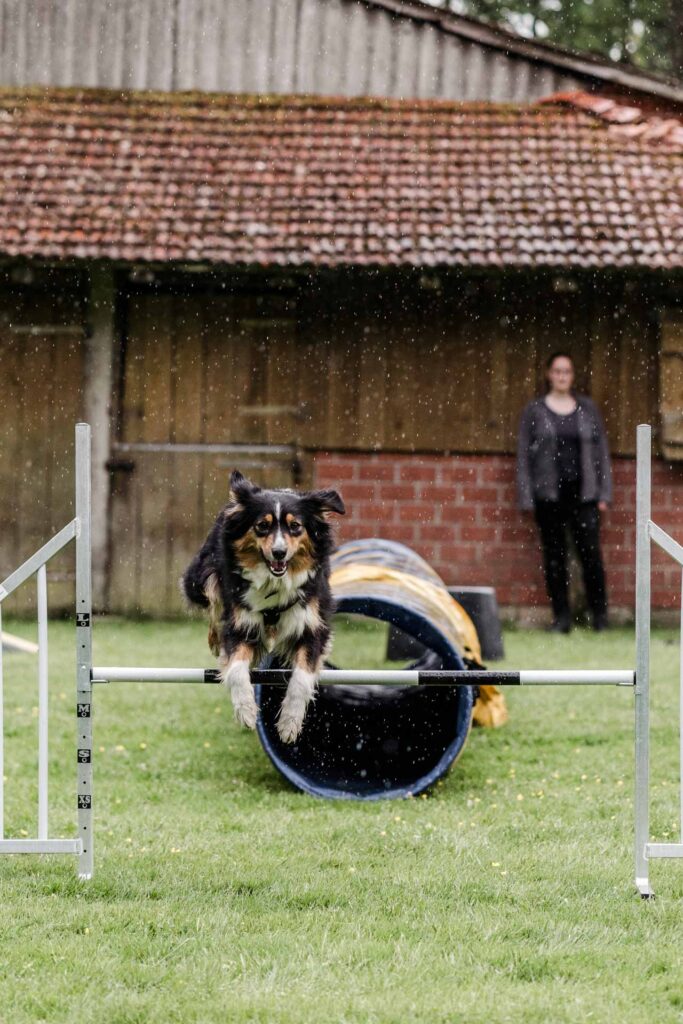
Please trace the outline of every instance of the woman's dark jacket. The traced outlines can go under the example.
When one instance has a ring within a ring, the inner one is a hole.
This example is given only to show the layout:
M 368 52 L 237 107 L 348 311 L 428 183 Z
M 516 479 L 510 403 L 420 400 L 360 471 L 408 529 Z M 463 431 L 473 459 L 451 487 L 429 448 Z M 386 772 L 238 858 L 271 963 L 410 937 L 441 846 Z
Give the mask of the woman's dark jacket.
M 517 472 L 518 502 L 522 509 L 533 509 L 535 500 L 559 501 L 559 490 L 556 431 L 553 416 L 542 397 L 527 404 L 522 415 L 518 439 Z M 586 396 L 577 395 L 581 474 L 580 498 L 582 502 L 601 501 L 610 502 L 612 494 L 609 449 L 603 421 L 593 401 Z

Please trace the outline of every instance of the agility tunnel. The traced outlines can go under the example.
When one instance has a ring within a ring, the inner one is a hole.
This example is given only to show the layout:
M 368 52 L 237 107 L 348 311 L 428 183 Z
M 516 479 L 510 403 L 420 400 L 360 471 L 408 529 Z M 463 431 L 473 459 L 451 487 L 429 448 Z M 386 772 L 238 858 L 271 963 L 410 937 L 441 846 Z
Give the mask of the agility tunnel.
M 257 686 L 260 713 L 258 732 L 262 745 L 276 768 L 297 788 L 315 796 L 339 799 L 374 800 L 419 795 L 445 774 L 462 752 L 473 721 L 486 726 L 502 725 L 507 718 L 503 695 L 494 687 L 358 686 L 322 686 L 308 712 L 303 731 L 295 745 L 283 744 L 275 727 L 282 694 L 276 687 Z M 339 613 L 387 622 L 421 644 L 425 652 L 407 668 L 460 669 L 482 666 L 479 642 L 472 620 L 449 593 L 440 577 L 422 558 L 406 546 L 379 538 L 343 544 L 333 558 L 331 584 Z

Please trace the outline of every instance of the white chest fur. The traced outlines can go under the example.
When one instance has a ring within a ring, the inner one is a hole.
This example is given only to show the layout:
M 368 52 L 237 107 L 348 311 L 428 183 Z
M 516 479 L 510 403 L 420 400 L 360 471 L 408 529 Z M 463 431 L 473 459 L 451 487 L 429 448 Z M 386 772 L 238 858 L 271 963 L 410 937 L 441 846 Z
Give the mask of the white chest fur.
M 248 608 L 238 608 L 235 613 L 236 624 L 243 628 L 258 629 L 264 646 L 269 652 L 288 647 L 303 633 L 307 626 L 313 628 L 319 624 L 317 610 L 299 602 L 292 604 L 296 599 L 298 590 L 309 579 L 309 571 L 304 571 L 294 574 L 288 572 L 280 579 L 275 579 L 265 565 L 244 573 L 250 585 L 244 596 Z M 279 608 L 284 608 L 275 625 L 266 626 L 261 611 Z

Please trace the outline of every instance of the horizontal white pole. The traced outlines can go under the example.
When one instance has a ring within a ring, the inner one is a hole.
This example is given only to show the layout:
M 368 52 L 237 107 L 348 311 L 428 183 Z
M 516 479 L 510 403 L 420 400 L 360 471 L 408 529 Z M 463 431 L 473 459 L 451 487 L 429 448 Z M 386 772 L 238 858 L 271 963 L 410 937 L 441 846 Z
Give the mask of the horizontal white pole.
M 0 854 L 80 854 L 82 850 L 82 843 L 80 839 L 71 840 L 59 839 L 46 840 L 30 839 L 5 839 L 0 841 Z
M 38 644 L 20 637 L 16 636 L 5 631 L 0 631 L 0 640 L 3 648 L 11 652 L 15 652 L 31 654 L 36 654 L 39 649 Z
M 413 684 L 472 685 L 484 683 L 499 685 L 612 685 L 633 686 L 635 678 L 634 670 L 572 670 L 488 671 L 446 670 L 430 671 L 408 670 L 350 670 L 328 669 L 321 672 L 320 683 L 324 685 L 352 684 L 407 685 Z M 146 682 L 217 683 L 219 679 L 216 669 L 186 668 L 95 666 L 92 670 L 93 682 Z M 255 670 L 252 674 L 257 682 L 283 685 L 288 674 L 280 670 Z
M 108 666 L 104 667 L 94 666 L 91 671 L 92 682 L 184 682 L 191 683 L 214 682 L 214 679 L 206 679 L 207 670 L 196 668 L 117 667 Z
M 520 672 L 520 685 L 542 685 L 549 684 L 564 685 L 568 684 L 617 685 L 631 686 L 635 685 L 635 673 L 633 669 L 620 669 L 618 670 L 524 670 Z
M 646 856 L 650 858 L 683 858 L 683 844 L 663 843 L 648 843 L 646 847 Z

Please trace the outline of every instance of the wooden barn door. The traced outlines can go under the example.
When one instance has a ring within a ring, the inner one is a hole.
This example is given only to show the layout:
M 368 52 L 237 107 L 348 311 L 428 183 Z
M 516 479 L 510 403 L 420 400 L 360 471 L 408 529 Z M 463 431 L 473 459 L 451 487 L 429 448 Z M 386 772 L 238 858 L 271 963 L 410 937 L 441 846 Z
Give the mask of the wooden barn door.
M 73 518 L 73 453 L 74 423 L 83 415 L 81 386 L 85 355 L 84 315 L 78 282 L 56 274 L 53 285 L 10 285 L 5 281 L 0 289 L 0 581 Z M 48 564 L 49 611 L 73 609 L 74 550 L 67 548 Z M 9 614 L 32 612 L 35 608 L 35 584 L 27 583 L 7 603 L 4 610 Z
M 297 448 L 298 404 L 298 371 L 294 359 L 295 321 L 286 301 L 275 297 L 267 302 L 254 296 L 174 296 L 159 294 L 139 294 L 129 297 L 125 349 L 120 378 L 120 403 L 117 436 L 113 446 L 112 551 L 109 579 L 109 608 L 124 612 L 144 612 L 152 615 L 177 614 L 183 609 L 177 582 L 227 498 L 230 470 L 237 468 L 262 486 L 289 487 L 300 483 L 301 469 Z
M 662 318 L 660 362 L 660 423 L 662 452 L 665 458 L 673 460 L 683 460 L 683 310 L 666 310 Z

